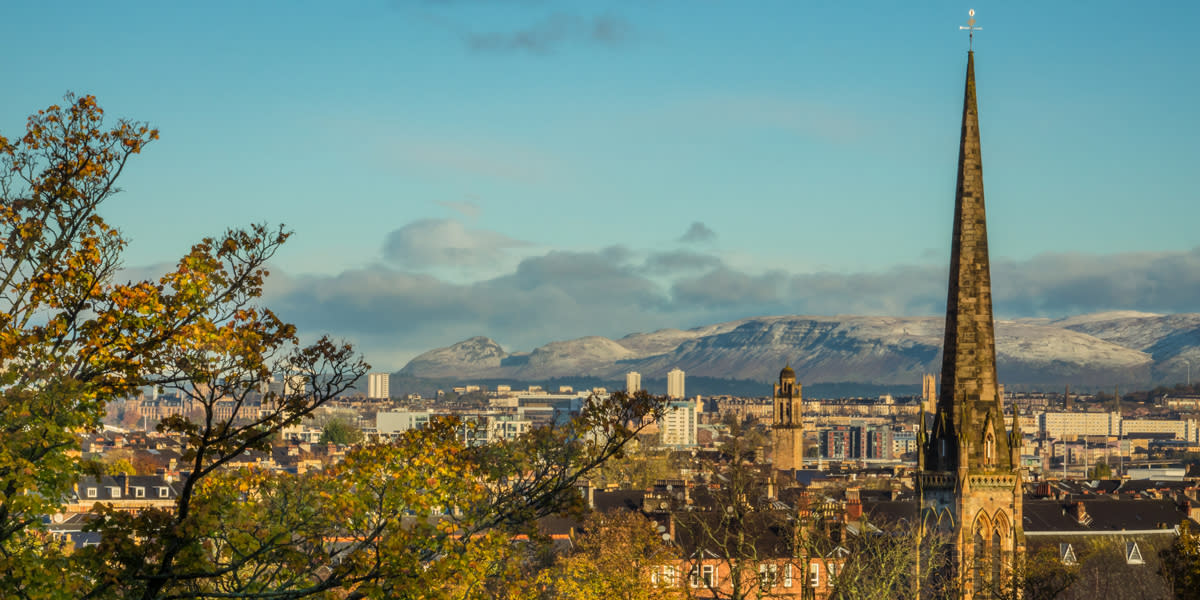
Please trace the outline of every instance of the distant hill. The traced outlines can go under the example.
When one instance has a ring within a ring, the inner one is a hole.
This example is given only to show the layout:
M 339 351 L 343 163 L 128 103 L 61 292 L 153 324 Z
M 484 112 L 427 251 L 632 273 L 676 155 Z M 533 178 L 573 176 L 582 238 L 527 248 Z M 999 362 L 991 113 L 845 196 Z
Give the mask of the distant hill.
M 939 372 L 944 320 L 940 317 L 777 316 L 749 318 L 685 330 L 670 329 L 631 334 L 617 340 L 595 336 L 553 342 L 528 352 L 508 352 L 490 338 L 476 337 L 414 357 L 397 375 L 408 378 L 533 382 L 564 378 L 584 378 L 623 383 L 624 372 L 640 371 L 644 381 L 664 378 L 667 371 L 678 366 L 692 378 L 766 383 L 774 379 L 783 365 L 790 363 L 803 385 L 852 383 L 887 387 L 919 385 L 922 374 Z M 1131 312 L 1107 312 L 1060 319 L 1022 319 L 996 322 L 999 378 L 1007 385 L 1046 387 L 1071 384 L 1074 389 L 1105 388 L 1115 384 L 1142 385 L 1184 381 L 1188 361 L 1195 365 L 1200 379 L 1200 314 L 1165 315 Z

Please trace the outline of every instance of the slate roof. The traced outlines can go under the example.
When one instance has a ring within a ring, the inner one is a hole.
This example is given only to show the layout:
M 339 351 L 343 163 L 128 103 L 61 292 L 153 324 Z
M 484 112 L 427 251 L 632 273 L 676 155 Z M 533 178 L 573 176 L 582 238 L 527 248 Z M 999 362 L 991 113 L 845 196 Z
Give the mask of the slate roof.
M 1187 518 L 1172 500 L 1097 498 L 1093 499 L 1075 499 L 1066 501 L 1026 499 L 1023 506 L 1024 520 L 1023 526 L 1026 534 L 1051 533 L 1069 534 L 1132 531 L 1161 530 L 1165 533 L 1174 533 L 1173 528 Z M 1076 504 L 1081 504 L 1089 519 L 1082 523 L 1076 516 Z
M 1165 533 L 1174 533 L 1174 528 L 1187 518 L 1174 501 L 1169 499 L 1116 498 L 1110 497 L 1088 498 L 1073 497 L 1067 500 L 1042 499 L 1026 496 L 1023 501 L 1024 527 L 1025 534 L 1047 534 L 1056 533 L 1069 534 L 1132 531 L 1161 530 Z M 918 503 L 914 500 L 878 501 L 863 501 L 864 514 L 874 521 L 895 522 L 915 522 L 918 518 Z M 1088 524 L 1081 524 L 1074 513 L 1076 503 L 1082 503 L 1086 515 L 1091 518 Z
M 92 476 L 82 477 L 79 481 L 76 489 L 71 491 L 68 502 L 102 502 L 118 500 L 173 500 L 178 497 L 181 485 L 178 481 L 170 482 L 158 475 L 109 476 L 105 475 L 98 479 Z M 168 489 L 166 495 L 162 495 L 159 490 L 164 487 Z M 137 496 L 137 488 L 142 488 L 142 496 Z
M 621 509 L 630 510 L 640 510 L 645 492 L 641 490 L 594 490 L 593 499 L 595 510 L 602 512 Z
M 728 549 L 734 548 L 739 535 L 751 541 L 758 557 L 786 558 L 793 556 L 792 522 L 788 511 L 757 511 L 745 513 L 742 519 L 736 522 L 727 522 L 721 512 L 698 511 L 681 513 L 676 516 L 674 539 L 686 557 L 701 554 L 718 558 Z M 726 540 L 722 543 L 713 542 L 713 538 Z

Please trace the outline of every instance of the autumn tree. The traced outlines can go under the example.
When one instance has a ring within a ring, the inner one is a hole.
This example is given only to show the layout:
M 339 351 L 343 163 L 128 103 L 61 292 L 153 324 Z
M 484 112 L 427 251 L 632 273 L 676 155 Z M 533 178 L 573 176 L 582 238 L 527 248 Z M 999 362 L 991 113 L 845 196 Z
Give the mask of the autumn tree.
M 438 597 L 438 592 L 465 585 L 513 534 L 539 517 L 573 507 L 575 481 L 621 450 L 643 416 L 661 414 L 661 400 L 645 395 L 596 399 L 568 427 L 535 430 L 519 441 L 484 447 L 463 447 L 452 422 L 409 434 L 395 443 L 358 449 L 336 468 L 302 476 L 227 468 L 244 452 L 266 450 L 278 433 L 350 387 L 368 368 L 349 346 L 324 338 L 303 346 L 294 328 L 259 303 L 268 262 L 291 234 L 282 227 L 255 225 L 201 240 L 166 274 L 153 280 L 119 282 L 120 255 L 127 241 L 98 214 L 129 160 L 159 135 L 145 124 L 122 120 L 109 128 L 93 96 L 68 98 L 32 116 L 19 140 L 0 137 L 0 470 L 0 593 L 28 598 L 294 598 L 327 593 L 340 597 Z M 135 396 L 138 388 L 149 384 L 184 398 L 191 418 L 169 417 L 157 427 L 184 440 L 179 497 L 173 509 L 123 513 L 97 505 L 89 528 L 100 535 L 100 544 L 74 553 L 43 531 L 43 517 L 56 511 L 84 467 L 74 455 L 77 434 L 97 429 L 111 401 Z M 263 385 L 275 375 L 292 384 L 279 391 Z
M 81 463 L 72 457 L 77 433 L 97 428 L 109 402 L 133 396 L 139 386 L 155 385 L 182 390 L 204 408 L 200 421 L 169 420 L 160 427 L 183 435 L 189 448 L 183 457 L 190 467 L 174 517 L 161 517 L 157 533 L 169 542 L 163 569 L 169 569 L 178 548 L 179 531 L 188 530 L 192 498 L 203 479 L 245 450 L 262 448 L 271 434 L 299 419 L 350 385 L 367 368 L 349 348 L 324 339 L 303 348 L 293 328 L 259 305 L 266 263 L 290 234 L 283 229 L 257 225 L 199 241 L 172 271 L 155 280 L 121 282 L 116 279 L 125 239 L 99 215 L 100 205 L 117 191 L 115 183 L 130 159 L 159 135 L 147 125 L 123 120 L 107 129 L 95 98 L 67 96 L 64 106 L 54 105 L 30 117 L 24 136 L 13 141 L 0 136 L 0 402 L 0 580 L 3 589 L 20 589 L 29 597 L 94 594 L 109 584 L 77 569 L 68 558 L 45 544 L 40 528 L 42 515 L 53 513 L 80 472 Z M 307 393 L 263 398 L 263 413 L 243 427 L 214 415 L 217 402 L 232 402 L 235 413 L 249 402 L 264 380 L 286 368 L 314 381 Z
M 679 570 L 677 547 L 664 540 L 658 525 L 644 517 L 640 512 L 622 510 L 608 513 L 593 513 L 583 524 L 582 532 L 573 537 L 573 550 L 535 578 L 538 593 L 531 596 L 547 600 L 679 600 L 683 598 L 682 586 L 686 585 Z

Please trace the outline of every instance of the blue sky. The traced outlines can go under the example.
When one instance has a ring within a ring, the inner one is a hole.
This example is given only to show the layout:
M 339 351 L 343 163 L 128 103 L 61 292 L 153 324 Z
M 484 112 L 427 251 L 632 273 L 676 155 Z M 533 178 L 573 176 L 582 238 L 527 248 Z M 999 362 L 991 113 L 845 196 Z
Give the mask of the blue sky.
M 510 349 L 525 350 L 554 339 L 692 325 L 762 314 L 935 314 L 942 311 L 966 45 L 966 9 L 978 11 L 977 72 L 997 309 L 1001 316 L 1050 316 L 1109 309 L 1200 311 L 1196 184 L 1200 42 L 1187 31 L 1200 17 L 1196 2 L 1059 2 L 802 2 L 466 0 L 383 0 L 370 2 L 7 3 L 1 8 L 4 94 L 0 94 L 0 132 L 18 132 L 26 115 L 70 92 L 95 94 L 110 115 L 149 121 L 163 136 L 134 162 L 104 214 L 133 240 L 126 261 L 135 270 L 171 262 L 200 236 L 255 221 L 284 222 L 297 233 L 277 258 L 269 299 L 308 333 L 330 332 L 357 342 L 379 368 L 398 368 L 415 353 L 474 335 L 490 335 Z

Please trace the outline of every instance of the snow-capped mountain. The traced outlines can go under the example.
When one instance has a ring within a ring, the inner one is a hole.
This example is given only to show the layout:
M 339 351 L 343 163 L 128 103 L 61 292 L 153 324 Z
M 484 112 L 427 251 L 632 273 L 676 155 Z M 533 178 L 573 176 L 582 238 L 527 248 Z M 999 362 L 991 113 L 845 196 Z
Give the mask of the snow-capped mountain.
M 478 337 L 425 353 L 412 360 L 399 374 L 421 377 L 497 378 L 533 380 L 586 375 L 617 380 L 632 369 L 648 377 L 660 377 L 676 366 L 693 376 L 771 381 L 783 365 L 790 363 L 802 383 L 857 382 L 887 384 L 916 384 L 923 373 L 939 372 L 944 320 L 940 317 L 776 316 L 750 318 L 684 330 L 666 329 L 648 333 L 635 333 L 616 340 L 597 336 L 554 342 L 528 352 L 507 353 L 490 338 Z M 999 379 L 1008 384 L 1059 384 L 1100 385 L 1184 380 L 1187 360 L 1195 363 L 1200 378 L 1200 314 L 1163 315 L 1131 312 L 1112 312 L 1057 319 L 1023 319 L 997 322 L 996 330 Z

